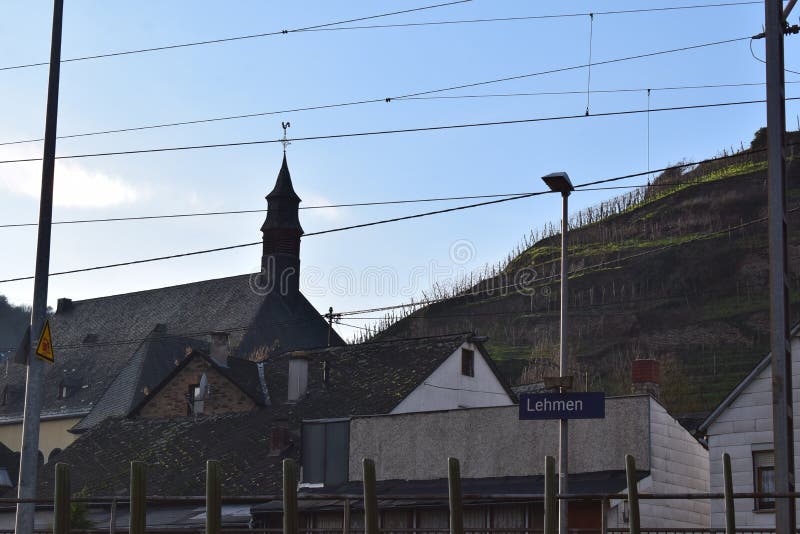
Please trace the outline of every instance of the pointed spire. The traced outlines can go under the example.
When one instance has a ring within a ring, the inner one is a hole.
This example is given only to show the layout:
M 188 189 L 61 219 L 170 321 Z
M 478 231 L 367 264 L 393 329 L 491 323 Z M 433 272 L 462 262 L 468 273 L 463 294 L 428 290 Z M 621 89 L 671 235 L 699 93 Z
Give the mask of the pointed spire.
M 288 168 L 286 154 L 284 153 L 282 164 L 274 188 L 265 198 L 269 201 L 276 199 L 286 199 L 300 203 L 301 200 L 294 190 L 289 169 Z

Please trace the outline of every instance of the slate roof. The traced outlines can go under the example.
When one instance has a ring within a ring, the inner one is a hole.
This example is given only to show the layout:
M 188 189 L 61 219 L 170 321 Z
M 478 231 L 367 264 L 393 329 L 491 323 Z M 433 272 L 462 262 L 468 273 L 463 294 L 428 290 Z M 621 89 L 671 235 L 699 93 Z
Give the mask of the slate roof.
M 291 433 L 294 444 L 283 455 L 269 456 L 268 429 L 275 419 L 292 416 L 292 407 L 285 406 L 280 410 L 261 410 L 257 412 L 220 415 L 195 419 L 188 417 L 174 419 L 124 418 L 109 418 L 92 428 L 59 454 L 58 461 L 72 465 L 71 476 L 73 488 L 87 487 L 91 495 L 127 495 L 130 478 L 130 461 L 135 460 L 146 462 L 149 494 L 172 495 L 204 495 L 206 461 L 213 458 L 223 463 L 223 494 L 228 495 L 263 494 L 276 492 L 282 476 L 280 463 L 283 457 L 298 457 L 299 433 Z M 41 471 L 39 493 L 42 497 L 53 494 L 54 462 L 50 462 Z
M 469 332 L 452 335 L 382 341 L 322 348 L 302 351 L 309 360 L 308 387 L 307 394 L 303 402 L 317 418 L 388 413 L 417 387 L 463 343 L 470 340 L 477 345 L 490 366 L 494 365 L 486 351 Z M 288 361 L 293 355 L 289 353 L 284 353 L 266 361 L 266 380 L 273 402 L 280 402 L 286 398 L 288 381 Z M 495 373 L 513 400 L 516 396 L 495 367 Z M 328 382 L 324 382 L 323 369 L 327 360 Z
M 192 418 L 185 417 L 166 420 L 142 418 L 109 418 L 90 429 L 60 454 L 57 461 L 73 464 L 73 487 L 81 487 L 85 484 L 94 495 L 122 494 L 127 490 L 130 460 L 141 460 L 152 466 L 148 485 L 160 494 L 183 495 L 201 495 L 206 459 L 222 460 L 225 474 L 224 493 L 231 495 L 276 493 L 280 491 L 280 456 L 269 456 L 268 432 L 274 424 L 288 427 L 292 444 L 281 456 L 298 458 L 302 420 L 388 413 L 398 404 L 464 342 L 471 339 L 483 350 L 468 332 L 454 335 L 380 342 L 309 350 L 309 392 L 295 404 L 286 404 L 288 376 L 289 353 L 269 357 L 263 364 L 271 403 L 253 412 Z M 43 470 L 40 494 L 44 496 L 52 492 L 53 465 L 47 464 Z M 326 385 L 323 379 L 322 363 L 328 360 L 330 377 Z
M 249 352 L 263 345 L 277 346 L 279 351 L 319 346 L 327 342 L 328 325 L 302 294 L 286 297 L 273 292 L 265 296 L 251 286 L 251 275 L 237 276 L 73 302 L 59 310 L 50 318 L 56 361 L 53 366 L 48 366 L 45 374 L 43 418 L 84 416 L 90 413 L 103 397 L 114 401 L 112 405 L 100 408 L 82 428 L 95 423 L 104 417 L 123 413 L 125 407 L 133 404 L 145 385 L 152 388 L 172 369 L 168 363 L 181 358 L 184 343 L 191 342 L 193 347 L 204 346 L 211 331 L 228 331 L 235 355 L 247 356 Z M 11 395 L 6 403 L 0 406 L 0 422 L 21 420 L 23 397 Z M 17 387 L 25 382 L 25 365 L 10 363 L 8 376 L 0 376 L 0 392 L 8 385 Z M 58 399 L 59 384 L 65 379 L 76 385 L 75 391 L 65 399 Z M 88 334 L 97 334 L 94 342 L 85 342 Z M 334 333 L 333 343 L 340 344 L 344 342 Z M 153 361 L 160 362 L 152 368 L 146 364 Z M 158 324 L 161 337 L 156 339 Z

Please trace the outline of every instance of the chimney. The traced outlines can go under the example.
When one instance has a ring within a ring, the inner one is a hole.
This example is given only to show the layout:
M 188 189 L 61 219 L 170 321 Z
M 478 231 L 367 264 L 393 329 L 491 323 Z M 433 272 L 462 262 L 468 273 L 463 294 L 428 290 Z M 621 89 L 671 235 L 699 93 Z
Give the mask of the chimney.
M 659 398 L 660 388 L 660 362 L 654 359 L 637 359 L 632 361 L 632 392 L 635 394 L 648 394 L 657 399 Z
M 294 351 L 289 354 L 288 390 L 287 402 L 291 403 L 295 403 L 306 393 L 308 384 L 308 370 L 310 357 L 306 351 Z
M 69 311 L 72 307 L 73 301 L 69 298 L 59 298 L 57 301 L 56 313 L 64 313 Z
M 230 353 L 229 342 L 229 334 L 226 332 L 212 332 L 210 335 L 211 340 L 210 351 L 210 357 L 214 362 L 223 367 L 228 367 L 228 358 Z

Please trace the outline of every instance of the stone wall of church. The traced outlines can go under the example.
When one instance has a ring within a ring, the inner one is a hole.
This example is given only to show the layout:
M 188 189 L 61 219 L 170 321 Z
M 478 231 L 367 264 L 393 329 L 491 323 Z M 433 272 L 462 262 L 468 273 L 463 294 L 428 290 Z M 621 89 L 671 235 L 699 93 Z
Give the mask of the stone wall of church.
M 198 407 L 199 415 L 209 415 L 238 412 L 245 412 L 253 410 L 256 406 L 253 400 L 202 358 L 195 357 L 161 389 L 153 393 L 153 397 L 144 405 L 139 414 L 140 417 L 156 418 L 183 417 L 193 414 L 190 409 L 189 398 L 191 387 L 199 385 L 202 374 L 206 375 L 209 386 L 207 395 L 202 404 L 202 408 Z

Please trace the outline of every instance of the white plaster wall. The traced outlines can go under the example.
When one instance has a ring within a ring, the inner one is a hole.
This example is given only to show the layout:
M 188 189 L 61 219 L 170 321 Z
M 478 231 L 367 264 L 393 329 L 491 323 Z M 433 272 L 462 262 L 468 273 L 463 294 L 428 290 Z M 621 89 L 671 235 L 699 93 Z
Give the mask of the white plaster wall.
M 766 367 L 718 418 L 708 429 L 710 473 L 710 492 L 723 492 L 722 456 L 726 451 L 731 457 L 731 462 L 734 492 L 754 492 L 752 458 L 753 444 L 772 444 L 771 367 Z M 762 527 L 775 527 L 774 512 L 755 512 L 753 499 L 737 499 L 735 503 L 737 528 Z M 794 337 L 791 346 L 792 350 L 793 412 L 799 415 L 798 390 L 800 386 L 800 338 Z M 724 509 L 722 500 L 716 499 L 711 502 L 711 527 L 724 528 Z M 794 431 L 796 479 L 800 462 L 800 433 L 796 422 Z
M 465 342 L 411 393 L 392 410 L 391 414 L 427 411 L 447 410 L 461 408 L 512 405 L 513 402 L 499 380 L 474 344 Z M 474 351 L 474 377 L 461 375 L 461 348 L 466 348 Z
M 684 428 L 672 417 L 660 403 L 651 398 L 650 405 L 651 468 L 647 492 L 658 493 L 706 493 L 709 484 L 708 459 L 708 451 Z M 643 529 L 652 528 L 707 528 L 709 521 L 709 500 L 683 500 L 640 500 L 641 525 Z M 645 488 L 640 488 L 640 492 L 644 492 Z
M 362 458 L 372 458 L 376 463 L 377 478 L 381 480 L 392 479 L 419 480 L 447 477 L 447 457 L 460 458 L 462 477 L 469 478 L 539 475 L 543 472 L 545 455 L 558 455 L 558 420 L 519 421 L 518 405 L 512 406 L 378 416 L 353 417 L 350 424 L 349 480 L 362 480 Z M 587 472 L 625 469 L 624 454 L 633 454 L 639 470 L 649 470 L 648 406 L 649 398 L 644 395 L 606 399 L 606 419 L 571 420 L 569 426 L 569 463 L 571 472 Z

